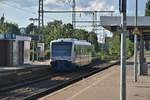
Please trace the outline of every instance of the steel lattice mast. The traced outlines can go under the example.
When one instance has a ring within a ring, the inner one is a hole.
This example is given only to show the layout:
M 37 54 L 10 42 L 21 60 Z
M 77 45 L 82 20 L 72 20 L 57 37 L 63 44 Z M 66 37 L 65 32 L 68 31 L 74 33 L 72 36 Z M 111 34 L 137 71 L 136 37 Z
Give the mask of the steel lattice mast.
M 38 22 L 39 27 L 43 27 L 44 25 L 44 15 L 43 4 L 43 0 L 39 0 L 39 9 L 38 14 L 39 24 Z

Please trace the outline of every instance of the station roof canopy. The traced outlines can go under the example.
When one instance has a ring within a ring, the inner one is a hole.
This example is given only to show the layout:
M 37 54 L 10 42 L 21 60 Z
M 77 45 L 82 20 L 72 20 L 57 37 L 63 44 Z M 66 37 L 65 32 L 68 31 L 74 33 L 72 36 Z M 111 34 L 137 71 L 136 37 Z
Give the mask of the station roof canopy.
M 101 27 L 102 26 L 108 30 L 113 32 L 118 30 L 116 29 L 121 26 L 121 17 L 119 16 L 101 16 L 100 19 L 101 23 Z M 143 32 L 141 33 L 145 33 L 150 34 L 150 17 L 148 16 L 138 16 L 137 21 L 137 25 L 139 30 Z M 135 26 L 135 16 L 127 16 L 127 30 L 132 31 L 134 30 Z
M 119 31 L 121 24 L 121 17 L 119 16 L 102 16 L 100 17 L 101 25 L 101 26 L 110 31 L 113 32 Z M 137 24 L 139 32 L 139 33 L 143 35 L 143 38 L 145 42 L 149 42 L 150 40 L 150 17 L 148 16 L 138 16 L 137 20 Z M 135 28 L 135 16 L 127 16 L 127 29 L 129 34 L 130 32 L 130 39 L 132 40 L 134 39 L 133 34 L 132 34 Z M 139 36 L 138 37 L 139 39 Z

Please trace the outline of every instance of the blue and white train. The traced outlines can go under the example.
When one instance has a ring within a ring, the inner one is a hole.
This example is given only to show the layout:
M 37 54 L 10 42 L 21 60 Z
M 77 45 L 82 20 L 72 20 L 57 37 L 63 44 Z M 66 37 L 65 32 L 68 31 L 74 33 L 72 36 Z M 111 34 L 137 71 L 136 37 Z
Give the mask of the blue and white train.
M 60 39 L 51 41 L 50 46 L 50 62 L 53 70 L 59 72 L 71 71 L 77 67 L 78 65 L 78 67 L 90 64 L 92 59 L 92 47 L 91 43 L 88 42 L 84 40 L 80 40 L 68 38 L 63 38 L 65 39 Z

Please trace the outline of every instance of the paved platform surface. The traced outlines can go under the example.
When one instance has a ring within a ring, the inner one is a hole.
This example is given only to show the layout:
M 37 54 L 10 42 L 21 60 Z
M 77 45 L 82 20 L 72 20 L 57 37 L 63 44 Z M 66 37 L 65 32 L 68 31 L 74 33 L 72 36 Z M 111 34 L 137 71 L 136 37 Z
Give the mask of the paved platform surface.
M 55 92 L 42 98 L 39 99 L 42 100 L 119 100 L 119 85 L 120 71 L 119 66 L 116 65 L 106 70 L 96 74 L 86 79 L 84 79 L 76 83 L 65 88 Z M 138 81 L 136 84 L 134 81 L 133 61 L 131 60 L 130 60 L 126 63 L 128 64 L 127 69 L 127 100 L 150 100 L 150 69 L 149 71 L 149 75 L 147 76 L 142 76 L 138 77 Z

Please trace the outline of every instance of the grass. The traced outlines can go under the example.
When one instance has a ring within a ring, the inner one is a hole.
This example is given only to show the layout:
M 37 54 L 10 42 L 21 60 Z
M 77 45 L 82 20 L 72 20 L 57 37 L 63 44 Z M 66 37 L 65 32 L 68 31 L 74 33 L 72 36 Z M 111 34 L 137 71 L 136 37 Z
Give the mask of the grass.
M 146 54 L 150 55 L 150 51 L 145 51 L 145 55 Z

